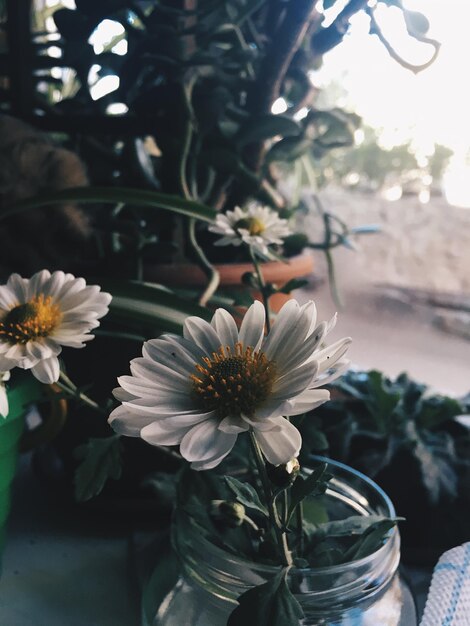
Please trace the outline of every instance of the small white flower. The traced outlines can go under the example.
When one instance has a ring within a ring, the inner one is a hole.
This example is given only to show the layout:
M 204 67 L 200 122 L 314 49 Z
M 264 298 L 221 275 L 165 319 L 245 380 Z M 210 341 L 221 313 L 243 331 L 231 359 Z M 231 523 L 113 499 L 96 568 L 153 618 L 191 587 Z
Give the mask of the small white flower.
M 58 358 L 63 346 L 79 348 L 94 337 L 88 332 L 99 325 L 98 319 L 107 313 L 112 296 L 101 291 L 98 285 L 87 286 L 84 279 L 59 271 L 51 273 L 45 269 L 26 279 L 16 274 L 12 274 L 5 285 L 0 285 L 0 371 L 8 371 L 16 367 L 30 369 L 35 377 L 43 383 L 52 383 L 59 379 L 59 363 Z
M 9 411 L 9 407 L 7 391 L 4 383 L 10 379 L 10 371 L 6 372 L 0 372 L 0 415 L 5 418 L 8 416 Z
M 198 470 L 214 468 L 231 451 L 240 432 L 252 430 L 267 460 L 274 465 L 288 462 L 300 452 L 301 440 L 299 432 L 284 416 L 298 415 L 318 406 L 329 399 L 329 391 L 317 387 L 333 380 L 349 363 L 342 359 L 351 340 L 347 337 L 328 347 L 321 347 L 324 338 L 334 325 L 336 316 L 329 323 L 323 322 L 317 325 L 315 305 L 312 301 L 302 306 L 290 299 L 281 310 L 269 334 L 265 336 L 265 313 L 262 305 L 257 301 L 248 309 L 239 331 L 232 316 L 226 310 L 218 309 L 209 323 L 197 317 L 189 317 L 184 324 L 184 337 L 168 335 L 145 342 L 142 356 L 131 361 L 131 375 L 118 378 L 120 386 L 113 393 L 122 404 L 110 415 L 109 424 L 120 434 L 140 437 L 154 445 L 180 445 L 180 453 Z
M 218 214 L 215 225 L 210 226 L 209 230 L 217 234 L 223 235 L 222 239 L 215 242 L 216 246 L 233 245 L 237 246 L 244 243 L 252 248 L 254 252 L 263 258 L 273 258 L 268 246 L 275 244 L 282 244 L 284 238 L 291 234 L 287 220 L 279 218 L 278 214 L 270 208 L 252 204 L 246 210 L 236 206 L 233 211 L 228 211 L 224 214 Z

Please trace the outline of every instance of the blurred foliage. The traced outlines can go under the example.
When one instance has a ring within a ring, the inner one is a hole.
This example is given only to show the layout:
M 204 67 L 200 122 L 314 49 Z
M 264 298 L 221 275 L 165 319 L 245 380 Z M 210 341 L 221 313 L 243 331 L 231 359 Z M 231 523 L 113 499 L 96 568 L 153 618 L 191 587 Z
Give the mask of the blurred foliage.
M 375 370 L 367 372 L 351 371 L 331 386 L 332 400 L 302 420 L 301 430 L 305 446 L 304 461 L 308 460 L 307 450 L 320 452 L 355 467 L 378 482 L 393 501 L 398 513 L 407 519 L 401 530 L 405 546 L 405 553 L 422 562 L 429 561 L 446 549 L 470 539 L 470 429 L 469 425 L 470 405 L 467 397 L 460 399 L 434 393 L 426 385 L 418 383 L 403 373 L 394 380 Z M 422 522 L 423 518 L 430 520 L 424 529 Z
M 253 199 L 291 216 L 298 206 L 298 195 L 286 196 L 279 185 L 287 173 L 305 181 L 301 171 L 307 159 L 313 159 L 314 168 L 321 178 L 326 159 L 337 148 L 351 147 L 361 119 L 334 106 L 322 109 L 318 103 L 318 90 L 311 82 L 310 71 L 321 64 L 323 54 L 342 42 L 354 14 L 363 10 L 372 16 L 365 0 L 350 0 L 327 25 L 314 0 L 290 1 L 206 0 L 108 0 L 101 2 L 77 0 L 75 10 L 60 5 L 35 13 L 36 32 L 32 43 L 35 110 L 42 115 L 70 119 L 67 142 L 87 162 L 92 184 L 150 189 L 181 196 L 223 211 Z M 201 251 L 213 261 L 224 261 L 228 249 L 212 246 L 215 237 L 201 224 L 196 229 L 201 249 L 194 248 L 194 236 L 188 237 L 178 218 L 156 212 L 152 219 L 130 203 L 97 214 L 96 224 L 101 236 L 101 251 L 105 258 L 134 258 L 157 261 L 186 257 L 201 262 Z M 99 115 L 125 119 L 125 130 L 108 132 L 100 128 Z M 398 3 L 408 24 L 419 22 L 418 14 L 412 14 Z M 421 16 L 421 28 L 409 28 L 410 37 L 420 40 L 425 18 Z M 286 110 L 281 114 L 273 114 L 273 104 L 281 102 Z M 336 10 L 335 2 L 323 3 L 323 10 Z M 51 18 L 58 33 L 49 32 Z M 80 118 L 84 120 L 85 131 L 80 128 Z
M 440 144 L 435 144 L 433 154 L 425 157 L 418 158 L 416 150 L 411 141 L 389 148 L 384 148 L 380 142 L 380 131 L 363 126 L 364 138 L 362 142 L 357 145 L 353 151 L 344 151 L 327 154 L 322 161 L 322 167 L 319 171 L 318 178 L 319 187 L 332 182 L 351 188 L 364 189 L 374 191 L 383 189 L 393 184 L 402 186 L 404 193 L 418 193 L 422 190 L 431 188 L 434 193 L 440 193 L 440 185 L 444 171 L 454 151 Z

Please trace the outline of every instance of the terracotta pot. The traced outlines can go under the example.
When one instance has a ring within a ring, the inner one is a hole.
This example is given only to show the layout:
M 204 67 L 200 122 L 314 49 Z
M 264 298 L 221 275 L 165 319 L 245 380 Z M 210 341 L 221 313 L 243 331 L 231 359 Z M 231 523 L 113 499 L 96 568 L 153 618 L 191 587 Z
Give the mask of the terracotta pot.
M 164 264 L 160 265 L 147 266 L 145 270 L 145 279 L 154 282 L 173 287 L 188 288 L 192 287 L 198 289 L 206 285 L 207 279 L 203 272 L 198 266 L 191 264 Z M 290 258 L 286 262 L 276 261 L 270 261 L 262 264 L 262 270 L 264 278 L 267 282 L 273 283 L 279 288 L 285 285 L 289 280 L 308 276 L 313 271 L 314 263 L 312 254 L 308 251 Z M 253 272 L 253 265 L 249 263 L 235 263 L 231 264 L 215 264 L 220 276 L 220 288 L 242 289 L 242 276 L 248 272 Z M 287 300 L 291 298 L 290 294 L 277 293 L 270 297 L 270 307 L 276 313 Z M 259 300 L 261 296 L 258 292 L 252 291 L 252 296 Z

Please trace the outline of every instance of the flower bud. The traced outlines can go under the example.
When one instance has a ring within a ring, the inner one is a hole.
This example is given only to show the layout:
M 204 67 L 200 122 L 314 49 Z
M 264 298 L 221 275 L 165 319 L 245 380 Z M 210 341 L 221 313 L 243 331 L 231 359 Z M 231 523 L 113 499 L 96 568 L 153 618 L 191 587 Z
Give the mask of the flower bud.
M 272 483 L 278 487 L 285 488 L 292 484 L 295 480 L 300 470 L 300 464 L 297 458 L 294 457 L 285 464 L 275 466 L 267 464 L 267 469 L 268 475 Z
M 210 512 L 209 514 L 213 521 L 227 527 L 234 528 L 238 527 L 244 522 L 245 516 L 245 507 L 241 504 L 235 501 L 213 500 L 211 503 Z

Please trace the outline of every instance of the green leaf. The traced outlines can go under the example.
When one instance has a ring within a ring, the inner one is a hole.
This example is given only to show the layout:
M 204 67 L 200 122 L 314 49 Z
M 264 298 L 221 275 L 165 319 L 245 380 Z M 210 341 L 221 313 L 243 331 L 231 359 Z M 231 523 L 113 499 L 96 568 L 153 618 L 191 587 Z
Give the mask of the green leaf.
M 303 233 L 295 233 L 288 236 L 283 240 L 283 247 L 284 253 L 288 256 L 292 256 L 298 254 L 304 250 L 308 246 L 309 242 L 308 236 Z
M 251 143 L 264 140 L 279 135 L 283 137 L 299 135 L 303 129 L 293 120 L 287 116 L 267 114 L 248 119 L 250 120 L 243 125 L 238 134 L 236 141 L 239 148 Z
M 313 145 L 313 140 L 301 136 L 299 137 L 286 137 L 273 145 L 266 155 L 266 163 L 270 163 L 275 161 L 292 162 L 298 159 L 311 149 Z
M 149 283 L 103 278 L 105 279 L 97 279 L 103 290 L 110 292 L 113 297 L 110 306 L 110 316 L 125 321 L 131 320 L 141 324 L 167 332 L 180 333 L 186 318 L 193 315 L 209 320 L 212 315 L 209 310 L 173 293 L 164 287 Z
M 334 537 L 339 537 L 357 535 L 362 535 L 365 531 L 369 530 L 371 526 L 375 525 L 380 522 L 386 520 L 390 521 L 390 519 L 381 515 L 371 515 L 367 516 L 361 515 L 356 515 L 341 520 L 331 521 L 318 525 L 313 532 L 311 532 L 310 537 L 323 537 L 327 538 Z M 404 518 L 395 518 L 399 520 Z
M 75 449 L 74 456 L 82 461 L 75 471 L 74 484 L 75 482 L 75 496 L 77 501 L 82 502 L 89 500 L 100 493 L 109 478 L 119 479 L 122 473 L 121 458 L 121 444 L 119 435 L 114 435 L 106 438 L 90 438 L 87 443 L 80 446 Z
M 0 219 L 39 207 L 54 204 L 61 204 L 65 202 L 75 202 L 85 204 L 110 203 L 114 204 L 121 203 L 155 209 L 163 209 L 189 217 L 209 222 L 215 221 L 216 211 L 200 203 L 184 199 L 179 196 L 152 191 L 121 187 L 81 187 L 79 188 L 72 188 L 53 193 L 41 194 L 35 197 L 27 199 L 7 208 L 0 213 Z
M 368 408 L 376 423 L 378 431 L 383 434 L 388 434 L 393 424 L 392 416 L 400 400 L 401 394 L 391 386 L 387 385 L 382 373 L 377 371 L 370 371 L 368 374 L 368 382 L 367 384 L 369 396 L 366 402 Z
M 259 189 L 261 182 L 257 175 L 246 167 L 238 154 L 234 151 L 223 148 L 213 148 L 201 154 L 201 159 L 217 171 L 223 174 L 236 176 L 243 185 L 254 191 Z
M 454 440 L 450 434 L 444 431 L 435 432 L 423 430 L 419 431 L 414 430 L 415 444 L 412 449 L 413 455 L 418 462 L 423 482 L 430 502 L 435 505 L 445 496 L 451 499 L 455 499 L 458 493 L 459 477 L 457 472 L 458 462 Z
M 285 568 L 269 581 L 250 590 L 241 595 L 238 601 L 240 605 L 231 613 L 226 626 L 245 626 L 252 624 L 258 626 L 298 626 L 304 614 L 300 605 L 289 589 L 286 580 L 288 569 Z
M 262 503 L 255 489 L 247 483 L 244 483 L 233 477 L 225 476 L 224 479 L 228 487 L 234 494 L 237 500 L 246 507 L 257 510 L 266 516 L 270 515 L 269 514 L 266 507 Z
M 415 419 L 418 426 L 424 428 L 432 430 L 444 423 L 465 412 L 461 403 L 454 398 L 441 396 L 431 396 L 433 397 L 424 398 L 421 403 L 421 409 Z
M 298 289 L 304 287 L 308 284 L 309 280 L 303 279 L 293 278 L 288 281 L 282 288 L 278 290 L 279 293 L 290 294 L 293 290 Z
M 337 0 L 323 0 L 323 9 L 326 10 L 330 8 L 335 4 Z
M 344 555 L 344 562 L 361 559 L 377 551 L 384 543 L 390 531 L 396 524 L 396 520 L 392 519 L 386 519 L 372 523 L 368 529 L 364 532 L 358 540 Z
M 312 471 L 306 479 L 299 475 L 291 487 L 290 493 L 291 501 L 286 520 L 286 526 L 299 503 L 303 501 L 308 496 L 322 495 L 326 488 L 329 477 L 326 473 L 327 468 L 327 464 L 323 463 Z
M 248 307 L 252 305 L 255 300 L 249 292 L 245 290 L 240 290 L 236 293 L 234 293 L 233 305 L 236 306 Z

